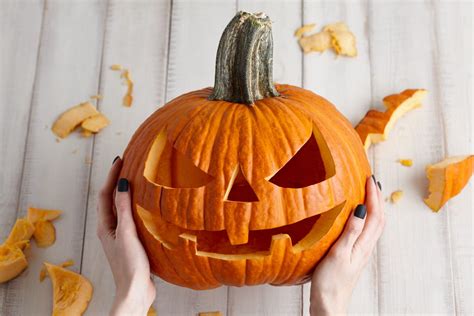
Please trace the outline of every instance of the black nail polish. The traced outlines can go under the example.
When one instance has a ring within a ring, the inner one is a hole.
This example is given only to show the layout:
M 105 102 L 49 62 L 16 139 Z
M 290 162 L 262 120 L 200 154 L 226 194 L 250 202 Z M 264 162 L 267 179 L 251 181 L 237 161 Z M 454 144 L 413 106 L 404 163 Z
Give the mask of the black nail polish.
M 120 157 L 120 156 L 116 156 L 113 161 L 112 166 Z
M 371 176 L 371 177 L 375 185 L 377 184 L 377 181 L 374 175 Z
M 377 186 L 379 187 L 380 191 L 382 191 L 382 186 L 380 182 L 378 180 L 377 182 Z
M 366 209 L 365 205 L 362 204 L 358 204 L 354 212 L 354 216 L 355 216 L 361 219 L 364 219 L 366 215 Z
M 119 179 L 117 187 L 118 192 L 127 192 L 129 187 L 128 179 L 122 178 L 120 179 Z

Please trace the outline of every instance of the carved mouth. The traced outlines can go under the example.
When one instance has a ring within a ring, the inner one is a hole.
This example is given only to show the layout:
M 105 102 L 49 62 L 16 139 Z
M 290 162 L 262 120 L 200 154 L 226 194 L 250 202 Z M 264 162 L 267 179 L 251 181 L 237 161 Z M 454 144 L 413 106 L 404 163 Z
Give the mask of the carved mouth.
M 248 259 L 270 255 L 272 251 L 272 245 L 275 240 L 288 238 L 291 242 L 293 252 L 299 252 L 310 248 L 327 233 L 332 226 L 333 222 L 343 209 L 345 202 L 344 202 L 325 212 L 288 225 L 275 228 L 259 230 L 251 230 L 249 233 L 248 243 L 240 245 L 231 245 L 226 230 L 216 231 L 190 230 L 179 227 L 163 220 L 158 216 L 136 204 L 137 212 L 144 225 L 148 231 L 155 239 L 163 244 L 167 249 L 174 249 L 178 247 L 180 243 L 180 239 L 194 242 L 196 245 L 196 255 L 228 260 L 243 259 Z

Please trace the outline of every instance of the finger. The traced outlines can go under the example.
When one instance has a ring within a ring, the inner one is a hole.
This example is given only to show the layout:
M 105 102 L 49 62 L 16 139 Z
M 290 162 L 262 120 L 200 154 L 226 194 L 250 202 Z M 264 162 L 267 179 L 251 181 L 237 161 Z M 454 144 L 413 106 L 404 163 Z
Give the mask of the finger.
M 365 225 L 361 233 L 354 246 L 354 250 L 361 250 L 364 255 L 368 255 L 373 249 L 382 232 L 384 225 L 384 216 L 383 211 L 380 205 L 381 193 L 379 196 L 378 191 L 379 191 L 374 182 L 372 178 L 368 178 L 366 185 L 366 198 L 367 216 L 366 220 Z
M 115 196 L 115 204 L 117 212 L 117 233 L 120 234 L 120 232 L 136 233 L 135 225 L 133 220 L 131 202 L 131 196 L 129 188 L 129 183 L 127 179 L 123 178 L 118 180 L 117 190 Z
M 100 192 L 99 197 L 99 202 L 97 207 L 98 217 L 98 232 L 104 233 L 115 229 L 116 225 L 116 218 L 113 212 L 113 194 L 116 182 L 120 172 L 122 165 L 122 161 L 119 157 L 115 159 L 113 164 L 109 172 L 106 180 Z
M 357 239 L 360 235 L 364 227 L 366 213 L 366 209 L 365 205 L 360 204 L 353 210 L 352 214 L 346 223 L 345 227 L 343 232 L 333 247 L 340 248 L 339 250 L 347 251 L 347 254 L 351 254 L 353 246 Z
M 382 193 L 382 187 L 379 181 L 377 183 L 378 187 L 377 194 L 379 205 L 379 206 L 381 209 L 382 214 L 385 214 L 384 210 L 384 206 L 385 204 L 384 199 Z

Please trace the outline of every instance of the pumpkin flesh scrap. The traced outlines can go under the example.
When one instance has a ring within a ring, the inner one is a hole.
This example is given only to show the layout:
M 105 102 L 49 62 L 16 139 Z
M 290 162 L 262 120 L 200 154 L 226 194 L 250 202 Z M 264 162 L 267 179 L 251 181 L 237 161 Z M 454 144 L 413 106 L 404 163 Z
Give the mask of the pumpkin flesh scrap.
M 426 173 L 429 180 L 429 196 L 424 201 L 434 212 L 438 212 L 448 200 L 459 194 L 467 184 L 473 172 L 474 155 L 467 156 L 457 156 L 448 158 L 438 163 L 432 165 L 428 165 L 426 169 Z
M 399 159 L 398 162 L 403 166 L 407 167 L 411 167 L 413 164 L 413 160 L 411 159 Z
M 102 129 L 109 125 L 110 123 L 109 119 L 104 115 L 100 113 L 99 114 L 94 116 L 87 119 L 82 122 L 81 126 L 84 131 L 83 132 L 97 133 Z
M 387 109 L 383 112 L 376 110 L 369 110 L 363 119 L 359 122 L 355 128 L 361 139 L 366 150 L 370 147 L 372 143 L 378 143 L 386 140 L 390 131 L 393 127 L 395 123 L 401 116 L 414 109 L 420 107 L 427 93 L 427 91 L 423 89 L 408 89 L 398 94 L 390 95 L 384 98 L 383 102 L 386 108 Z
M 80 104 L 69 109 L 60 115 L 60 116 L 54 123 L 52 127 L 53 133 L 60 138 L 64 138 L 68 136 L 71 132 L 85 120 L 89 118 L 99 114 L 96 108 L 89 102 L 85 102 Z
M 38 220 L 35 224 L 35 230 L 33 235 L 35 239 L 37 246 L 41 248 L 49 247 L 49 246 L 53 245 L 56 239 L 55 228 L 53 224 L 49 221 L 43 220 Z
M 39 208 L 29 207 L 28 209 L 27 218 L 30 223 L 34 224 L 39 220 L 52 221 L 59 217 L 62 213 L 62 211 L 60 210 L 44 209 Z
M 34 232 L 34 226 L 25 218 L 18 218 L 16 221 L 7 239 L 0 247 L 0 283 L 6 282 L 18 276 L 28 265 L 28 263 L 24 254 L 23 250 L 29 247 L 29 241 Z
M 42 269 L 40 270 L 39 279 L 41 283 L 47 276 L 47 271 L 46 266 L 43 265 Z M 74 265 L 74 261 L 72 260 L 68 260 L 60 264 L 60 267 L 66 268 Z
M 390 198 L 391 202 L 394 203 L 394 204 L 399 202 L 402 198 L 404 194 L 404 192 L 400 190 L 398 190 L 393 192 L 392 191 Z
M 48 263 L 44 263 L 48 274 L 52 282 L 53 288 L 53 316 L 82 315 L 87 308 L 88 304 L 92 297 L 93 289 L 92 285 L 86 278 L 81 275 L 58 266 L 53 265 Z
M 27 268 L 28 263 L 24 254 L 21 248 L 15 245 L 4 244 L 0 246 L 0 283 L 6 282 L 14 278 L 20 274 L 23 270 Z
M 303 37 L 305 33 L 310 32 L 313 30 L 316 25 L 315 23 L 310 23 L 312 24 L 306 24 L 300 27 L 295 31 L 294 36 L 298 39 L 302 38 Z
M 222 315 L 220 311 L 213 311 L 209 312 L 199 312 L 198 316 L 220 316 Z
M 303 34 L 311 31 L 314 28 L 315 24 L 308 24 L 298 28 L 295 32 L 295 37 L 297 37 L 299 44 L 305 54 L 311 52 L 322 52 L 331 47 L 337 55 L 341 55 L 351 57 L 357 56 L 356 39 L 353 33 L 349 29 L 346 24 L 342 22 L 329 24 L 324 27 L 322 31 L 306 36 Z
M 353 33 L 349 29 L 346 24 L 342 22 L 330 24 L 323 28 L 323 32 L 326 32 L 330 34 L 332 46 L 337 55 L 341 55 L 351 57 L 357 56 L 356 39 Z
M 33 234 L 35 229 L 28 219 L 24 218 L 21 218 L 17 219 L 7 239 L 4 244 L 10 245 L 14 245 L 17 243 L 22 243 L 22 242 L 30 240 Z
M 121 76 L 124 80 L 126 85 L 127 85 L 127 89 L 126 93 L 123 98 L 123 105 L 129 107 L 131 107 L 133 100 L 133 94 L 134 84 L 131 78 L 130 73 L 128 69 L 124 69 L 121 75 Z

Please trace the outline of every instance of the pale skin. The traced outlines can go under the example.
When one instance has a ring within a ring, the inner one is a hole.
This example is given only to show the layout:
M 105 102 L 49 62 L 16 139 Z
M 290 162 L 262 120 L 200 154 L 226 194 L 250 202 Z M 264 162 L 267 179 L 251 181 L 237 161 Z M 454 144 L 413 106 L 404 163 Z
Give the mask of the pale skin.
M 149 262 L 145 251 L 138 237 L 132 214 L 130 189 L 123 192 L 117 189 L 118 178 L 122 167 L 122 159 L 117 159 L 113 164 L 106 181 L 100 192 L 98 207 L 98 221 L 97 234 L 101 242 L 112 271 L 116 287 L 116 295 L 110 314 L 115 316 L 124 315 L 145 315 L 156 297 L 156 290 L 151 275 Z M 310 315 L 326 315 L 345 314 L 354 288 L 372 253 L 378 240 L 382 233 L 385 221 L 384 216 L 384 201 L 380 190 L 372 179 L 368 177 L 366 185 L 366 215 L 359 212 L 359 217 L 352 214 L 347 221 L 344 231 L 325 257 L 317 266 L 311 278 Z

